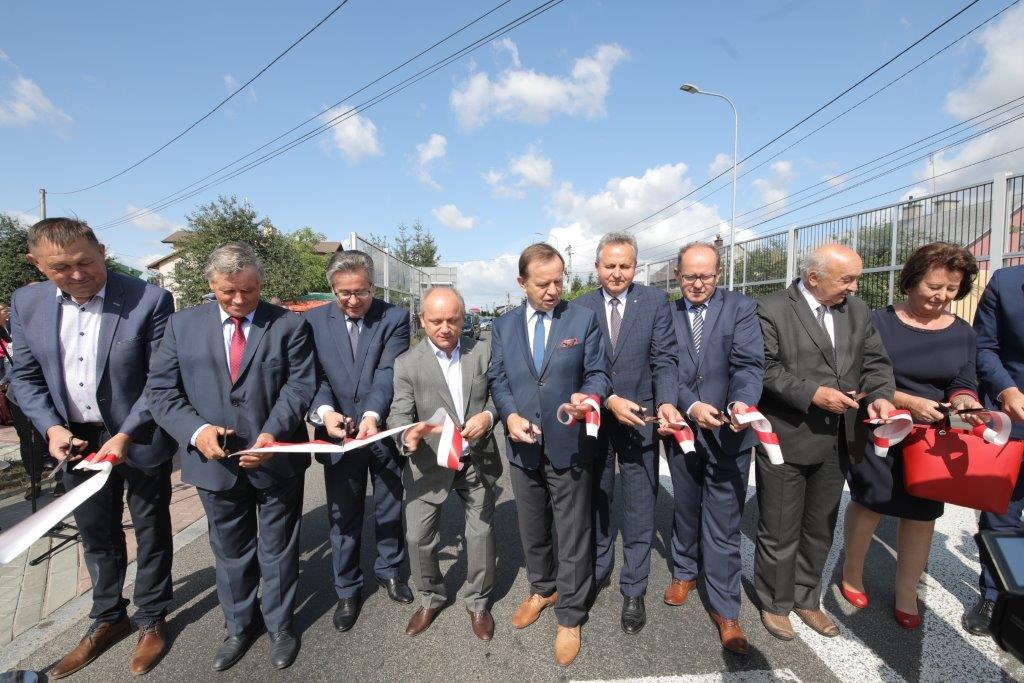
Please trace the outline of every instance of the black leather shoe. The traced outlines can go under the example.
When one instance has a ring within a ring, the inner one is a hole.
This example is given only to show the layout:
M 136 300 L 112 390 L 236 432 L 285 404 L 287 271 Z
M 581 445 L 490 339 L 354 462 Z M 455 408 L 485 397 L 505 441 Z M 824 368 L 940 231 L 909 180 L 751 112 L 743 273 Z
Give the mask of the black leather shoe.
M 228 636 L 224 641 L 218 650 L 213 662 L 212 668 L 216 671 L 224 671 L 230 668 L 240 660 L 251 646 L 256 638 L 256 634 L 251 632 L 236 636 Z
M 294 661 L 298 653 L 300 644 L 298 639 L 289 630 L 284 630 L 269 635 L 271 643 L 269 650 L 271 662 L 277 669 L 284 669 L 291 665 Z
M 353 627 L 360 613 L 361 603 L 359 595 L 354 597 L 339 599 L 333 618 L 334 627 L 339 631 L 347 631 Z
M 380 586 L 386 589 L 389 598 L 394 601 L 403 604 L 409 604 L 413 602 L 413 594 L 406 583 L 397 578 L 383 579 L 378 577 L 377 581 Z
M 962 618 L 962 625 L 965 630 L 973 635 L 991 635 L 990 625 L 992 620 L 994 605 L 993 601 L 981 598 L 972 610 L 964 614 Z
M 621 617 L 621 625 L 624 632 L 628 634 L 637 634 L 642 630 L 646 623 L 646 614 L 643 596 L 632 597 L 624 596 Z

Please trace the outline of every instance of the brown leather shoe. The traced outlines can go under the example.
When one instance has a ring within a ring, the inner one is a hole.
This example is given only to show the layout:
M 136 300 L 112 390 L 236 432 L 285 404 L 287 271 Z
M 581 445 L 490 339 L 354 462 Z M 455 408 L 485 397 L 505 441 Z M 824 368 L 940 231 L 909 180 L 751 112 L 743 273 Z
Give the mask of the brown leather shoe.
M 579 653 L 581 645 L 581 627 L 578 625 L 574 627 L 566 627 L 558 624 L 554 648 L 554 655 L 556 663 L 562 666 L 569 666 Z
M 546 597 L 536 594 L 532 594 L 517 607 L 512 619 L 512 624 L 515 628 L 520 629 L 527 627 L 536 621 L 542 611 L 547 607 L 555 603 L 557 599 L 557 592 Z
M 797 608 L 794 610 L 800 619 L 809 627 L 821 635 L 827 637 L 834 637 L 839 635 L 839 628 L 820 608 L 816 610 L 809 610 Z
M 155 666 L 166 651 L 166 623 L 162 619 L 149 626 L 140 627 L 138 641 L 129 668 L 130 673 L 135 676 L 146 674 Z
M 131 621 L 125 617 L 118 622 L 94 622 L 78 645 L 61 660 L 48 674 L 49 678 L 57 679 L 65 677 L 85 667 L 94 660 L 109 647 L 127 635 L 131 629 Z
M 696 580 L 681 580 L 673 578 L 672 582 L 665 592 L 664 597 L 664 602 L 669 605 L 678 606 L 685 604 L 689 593 L 696 585 Z
M 761 610 L 761 620 L 764 626 L 769 633 L 777 638 L 787 641 L 791 641 L 796 637 L 788 614 L 784 615 L 775 614 L 766 610 Z
M 493 638 L 494 622 L 491 613 L 486 609 L 480 611 L 474 612 L 467 609 L 471 622 L 473 633 L 480 639 L 484 641 L 489 641 Z
M 426 608 L 420 607 L 413 614 L 408 623 L 405 634 L 409 636 L 416 636 L 428 628 L 431 624 L 440 610 L 439 608 Z
M 736 654 L 743 655 L 748 655 L 748 640 L 742 628 L 739 623 L 738 619 L 727 619 L 716 613 L 711 612 L 710 616 L 717 626 L 719 631 L 721 643 L 725 649 Z

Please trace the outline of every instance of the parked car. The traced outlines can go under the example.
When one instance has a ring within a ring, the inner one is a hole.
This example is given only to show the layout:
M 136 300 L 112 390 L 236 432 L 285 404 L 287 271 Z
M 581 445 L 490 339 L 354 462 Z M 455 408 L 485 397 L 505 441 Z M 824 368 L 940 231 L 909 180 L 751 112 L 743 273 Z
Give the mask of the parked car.
M 483 316 L 480 320 L 480 331 L 490 331 L 492 326 L 493 318 L 489 316 Z
M 470 337 L 474 339 L 480 339 L 480 316 L 472 313 L 467 313 L 464 318 L 464 323 L 462 333 L 462 335 Z

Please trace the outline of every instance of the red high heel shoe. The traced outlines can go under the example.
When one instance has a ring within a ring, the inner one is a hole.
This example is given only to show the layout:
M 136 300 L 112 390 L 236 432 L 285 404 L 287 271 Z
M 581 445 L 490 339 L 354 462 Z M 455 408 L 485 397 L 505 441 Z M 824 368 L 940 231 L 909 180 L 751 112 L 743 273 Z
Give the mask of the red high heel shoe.
M 894 607 L 893 612 L 894 617 L 897 623 L 902 627 L 909 630 L 917 629 L 923 623 L 920 614 L 912 614 L 906 613 Z
M 840 591 L 843 597 L 853 606 L 858 609 L 865 609 L 869 604 L 869 599 L 866 593 L 856 591 L 846 588 L 843 584 L 843 579 L 841 576 L 839 584 Z

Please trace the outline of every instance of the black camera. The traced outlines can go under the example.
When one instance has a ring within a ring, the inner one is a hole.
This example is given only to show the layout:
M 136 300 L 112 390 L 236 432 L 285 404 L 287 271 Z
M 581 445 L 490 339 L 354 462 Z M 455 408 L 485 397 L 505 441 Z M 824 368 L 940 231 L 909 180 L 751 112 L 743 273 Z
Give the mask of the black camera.
M 990 627 L 993 638 L 1000 647 L 1011 654 L 1019 661 L 1024 662 L 1024 531 L 1006 532 L 983 531 L 979 534 L 982 559 L 993 568 L 999 590 Z

